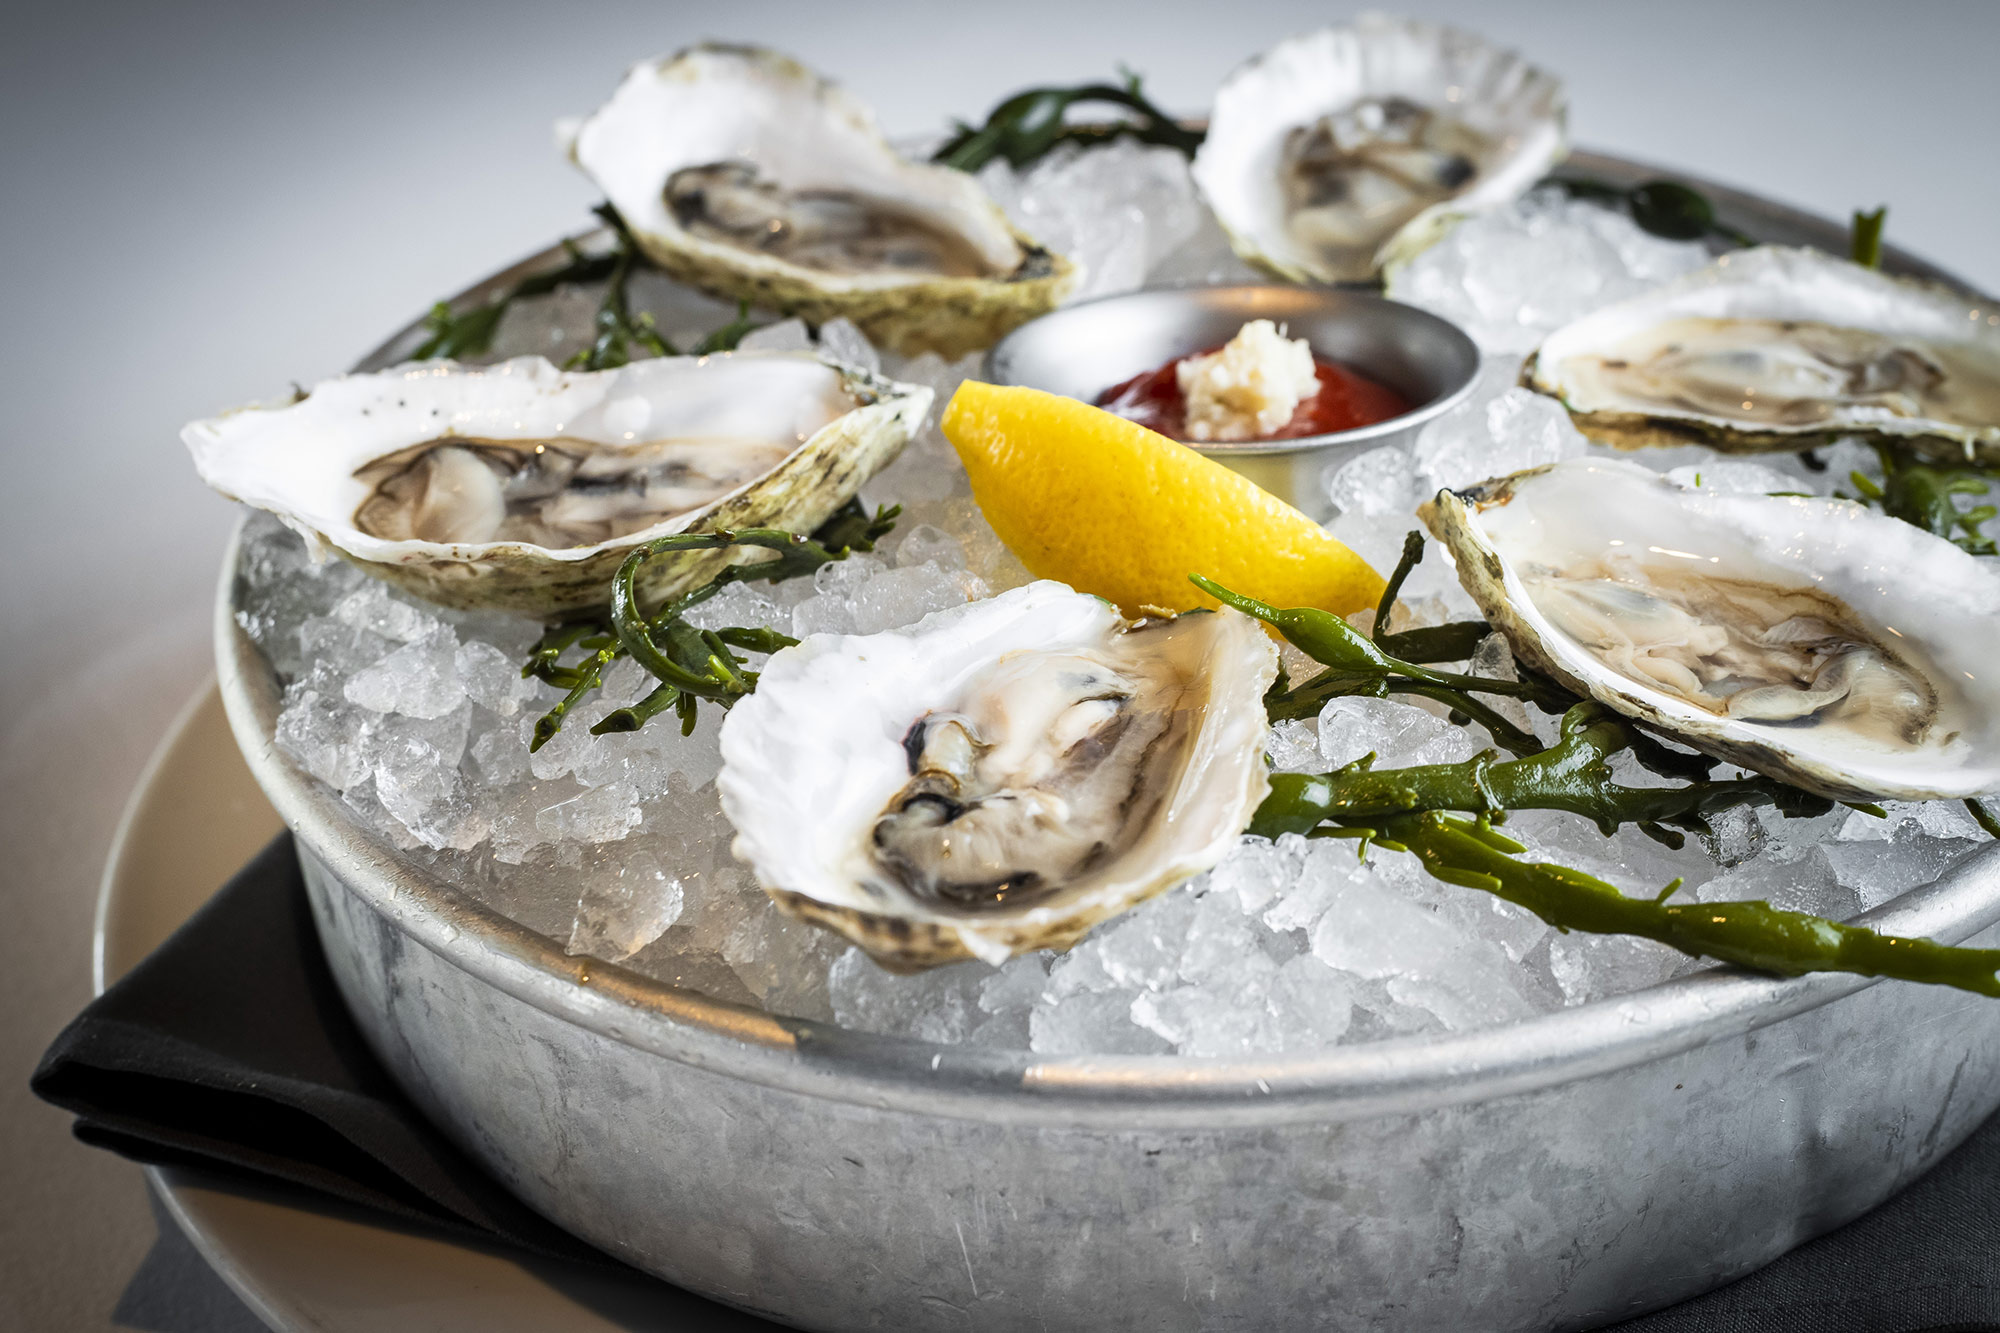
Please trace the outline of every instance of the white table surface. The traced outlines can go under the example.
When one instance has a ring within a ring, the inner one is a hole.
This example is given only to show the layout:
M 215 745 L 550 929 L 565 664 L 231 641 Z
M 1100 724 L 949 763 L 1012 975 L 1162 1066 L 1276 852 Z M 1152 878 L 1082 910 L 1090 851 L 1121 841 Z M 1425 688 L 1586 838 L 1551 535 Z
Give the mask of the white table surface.
M 25 1078 L 48 1039 L 86 1001 L 92 896 L 119 810 L 157 736 L 207 671 L 209 598 L 233 509 L 199 485 L 174 434 L 184 420 L 334 373 L 430 302 L 584 224 L 594 192 L 552 149 L 551 121 L 593 107 L 632 60 L 710 36 L 775 44 L 848 83 L 895 133 L 926 131 L 1032 82 L 1085 80 L 1129 63 L 1166 107 L 1199 112 L 1229 66 L 1281 36 L 1345 16 L 1348 3 L 895 5 L 608 3 L 271 4 L 239 0 L 114 4 L 12 6 L 0 32 L 0 237 L 8 275 L 0 298 L 8 570 L 0 576 L 0 878 L 8 915 L 0 936 L 0 1329 L 231 1330 L 255 1325 L 149 1204 L 138 1168 L 72 1142 L 66 1117 L 29 1097 Z M 1890 239 L 2000 293 L 2000 100 L 1993 95 L 2000 4 L 1484 3 L 1456 0 L 1422 9 L 1509 41 L 1567 80 L 1578 143 L 1704 174 L 1837 217 L 1887 201 Z

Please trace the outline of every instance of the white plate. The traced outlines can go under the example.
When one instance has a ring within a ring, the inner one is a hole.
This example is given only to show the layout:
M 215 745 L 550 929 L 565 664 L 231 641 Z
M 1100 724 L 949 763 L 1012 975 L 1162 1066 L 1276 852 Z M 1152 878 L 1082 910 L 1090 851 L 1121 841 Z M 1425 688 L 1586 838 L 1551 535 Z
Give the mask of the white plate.
M 651 1280 L 514 1255 L 390 1225 L 360 1210 L 304 1204 L 296 1194 L 250 1190 L 190 1170 L 154 1168 L 148 1176 L 178 1224 L 234 1291 L 273 1329 L 353 1333 L 488 1333 L 695 1329 L 767 1329 L 773 1326 Z M 212 682 L 189 701 L 169 729 L 132 794 L 113 842 L 100 893 L 94 943 L 95 988 L 100 992 L 159 944 L 282 827 L 242 762 Z

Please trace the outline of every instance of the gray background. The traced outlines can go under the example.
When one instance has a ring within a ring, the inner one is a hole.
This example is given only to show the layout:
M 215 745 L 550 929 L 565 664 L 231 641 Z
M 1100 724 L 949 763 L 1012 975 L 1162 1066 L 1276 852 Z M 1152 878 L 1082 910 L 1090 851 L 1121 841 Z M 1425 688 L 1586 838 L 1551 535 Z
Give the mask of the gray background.
M 1096 78 L 1127 62 L 1166 107 L 1198 113 L 1227 68 L 1281 36 L 1341 18 L 1359 6 L 1321 3 L 865 5 L 799 4 L 340 4 L 17 5 L 0 30 L 0 375 L 4 375 L 7 558 L 0 585 L 0 837 L 8 912 L 0 934 L 0 1328 L 186 1330 L 249 1327 L 249 1319 L 148 1205 L 137 1168 L 72 1143 L 64 1116 L 31 1101 L 24 1084 L 36 1054 L 88 996 L 88 923 L 106 846 L 123 801 L 168 718 L 207 673 L 207 604 L 232 510 L 198 484 L 174 433 L 182 421 L 334 373 L 432 301 L 582 225 L 594 192 L 552 149 L 551 121 L 593 107 L 632 60 L 709 36 L 772 43 L 845 81 L 894 133 L 928 131 L 1028 83 Z M 1890 237 L 1989 291 L 2000 291 L 2000 99 L 1994 96 L 2000 5 L 1678 3 L 1422 4 L 1413 12 L 1463 23 L 1515 45 L 1566 79 L 1578 143 L 1693 171 L 1835 216 L 1887 201 Z

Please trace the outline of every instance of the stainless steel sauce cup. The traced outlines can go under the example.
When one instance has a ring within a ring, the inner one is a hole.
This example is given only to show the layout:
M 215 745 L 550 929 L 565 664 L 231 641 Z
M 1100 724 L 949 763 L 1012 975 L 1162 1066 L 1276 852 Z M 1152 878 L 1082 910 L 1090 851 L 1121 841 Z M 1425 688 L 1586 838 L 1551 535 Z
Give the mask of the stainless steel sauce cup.
M 1429 312 L 1373 295 L 1336 288 L 1247 285 L 1150 289 L 1083 302 L 1056 310 L 1016 329 L 990 351 L 986 370 L 994 383 L 1027 386 L 1093 402 L 1108 388 L 1175 358 L 1226 343 L 1248 320 L 1271 319 L 1293 337 L 1306 339 L 1317 357 L 1342 363 L 1398 391 L 1414 407 L 1400 416 L 1365 427 L 1277 441 L 1191 444 L 1322 522 L 1331 515 L 1323 479 L 1329 470 L 1368 448 L 1412 438 L 1423 425 L 1465 399 L 1477 379 L 1481 359 L 1475 343 L 1455 325 Z

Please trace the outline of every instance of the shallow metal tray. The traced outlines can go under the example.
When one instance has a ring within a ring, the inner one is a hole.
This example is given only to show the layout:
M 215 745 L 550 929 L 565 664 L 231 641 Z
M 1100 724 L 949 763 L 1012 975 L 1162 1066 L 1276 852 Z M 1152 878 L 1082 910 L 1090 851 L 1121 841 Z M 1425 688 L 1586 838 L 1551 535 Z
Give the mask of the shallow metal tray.
M 224 566 L 215 624 L 221 687 L 234 732 L 260 784 L 296 835 L 320 932 L 338 982 L 377 1053 L 428 1114 L 527 1201 L 606 1250 L 688 1288 L 805 1328 L 1525 1329 L 1585 1327 L 1707 1290 L 1862 1212 L 1927 1168 L 2000 1103 L 2000 1005 L 1955 991 L 1834 976 L 1779 980 L 1718 968 L 1627 996 L 1477 1033 L 1339 1047 L 1314 1056 L 1209 1063 L 1172 1057 L 1060 1058 L 926 1045 L 771 1017 L 579 958 L 404 864 L 272 746 L 278 682 L 234 619 L 236 551 Z M 1983 943 L 2000 941 L 2000 846 L 1862 918 L 1888 931 Z M 1697 181 L 1732 224 L 1771 239 L 1842 247 L 1843 228 Z M 1579 153 L 1572 169 L 1627 182 L 1659 174 L 1643 166 Z M 550 250 L 467 292 L 476 301 L 560 255 Z M 363 365 L 390 363 L 419 335 L 406 329 Z M 1949 278 L 1894 251 L 1891 268 Z

